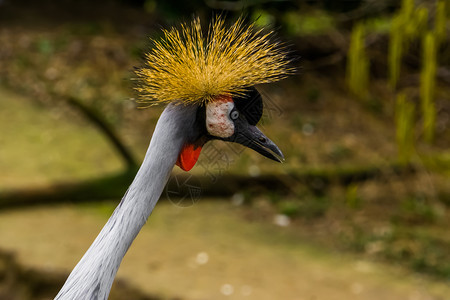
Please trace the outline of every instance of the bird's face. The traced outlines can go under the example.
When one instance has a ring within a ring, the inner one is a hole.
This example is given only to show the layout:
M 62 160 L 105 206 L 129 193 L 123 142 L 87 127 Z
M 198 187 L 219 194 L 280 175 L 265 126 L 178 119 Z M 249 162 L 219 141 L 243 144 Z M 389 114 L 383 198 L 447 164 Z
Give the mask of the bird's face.
M 266 157 L 281 163 L 284 159 L 283 155 L 279 148 L 256 127 L 263 113 L 263 104 L 261 95 L 255 88 L 251 88 L 243 96 L 233 97 L 226 95 L 219 97 L 214 101 L 209 103 L 205 107 L 200 107 L 197 116 L 198 131 L 201 133 L 196 136 L 193 142 L 188 142 L 183 148 L 176 164 L 186 171 L 191 169 L 197 160 L 203 145 L 210 140 L 219 140 L 238 143 L 254 150 Z

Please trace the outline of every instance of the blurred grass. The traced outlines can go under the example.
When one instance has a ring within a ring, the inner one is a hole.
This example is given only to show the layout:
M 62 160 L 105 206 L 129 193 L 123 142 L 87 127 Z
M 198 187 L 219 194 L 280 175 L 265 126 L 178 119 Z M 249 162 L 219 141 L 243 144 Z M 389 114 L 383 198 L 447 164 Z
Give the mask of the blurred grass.
M 44 185 L 59 181 L 73 181 L 101 176 L 105 174 L 121 171 L 122 163 L 110 147 L 104 137 L 87 124 L 83 122 L 74 123 L 66 120 L 69 116 L 60 111 L 48 108 L 28 100 L 3 88 L 0 88 L 0 127 L 2 131 L 0 138 L 0 164 L 1 168 L 0 177 L 0 189 L 11 188 L 24 188 L 36 185 Z

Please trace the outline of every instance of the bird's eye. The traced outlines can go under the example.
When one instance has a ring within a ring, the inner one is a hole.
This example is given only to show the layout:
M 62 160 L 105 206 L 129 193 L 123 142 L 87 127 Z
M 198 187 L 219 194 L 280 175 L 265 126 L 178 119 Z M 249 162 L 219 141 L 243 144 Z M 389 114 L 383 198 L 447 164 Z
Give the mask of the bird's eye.
M 236 120 L 239 116 L 239 112 L 235 110 L 231 112 L 230 116 L 232 120 Z

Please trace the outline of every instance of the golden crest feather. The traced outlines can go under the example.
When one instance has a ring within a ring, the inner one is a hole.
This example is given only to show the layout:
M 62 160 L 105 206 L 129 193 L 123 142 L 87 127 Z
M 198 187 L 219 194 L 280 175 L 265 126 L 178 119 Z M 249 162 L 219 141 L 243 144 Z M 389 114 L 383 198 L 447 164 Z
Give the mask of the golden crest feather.
M 294 68 L 288 67 L 290 62 L 281 44 L 270 40 L 273 32 L 263 33 L 262 29 L 256 30 L 255 24 L 245 25 L 242 17 L 227 29 L 223 18 L 217 17 L 209 26 L 208 35 L 204 37 L 199 19 L 195 18 L 190 24 L 182 24 L 180 30 L 173 28 L 169 30 L 163 30 L 164 37 L 159 41 L 153 41 L 154 45 L 153 49 L 145 55 L 145 65 L 136 71 L 140 85 L 135 88 L 139 94 L 139 102 L 149 105 L 174 102 L 188 104 L 204 104 L 221 95 L 228 94 L 235 95 L 243 93 L 248 87 L 258 84 L 276 81 L 284 78 L 294 72 Z

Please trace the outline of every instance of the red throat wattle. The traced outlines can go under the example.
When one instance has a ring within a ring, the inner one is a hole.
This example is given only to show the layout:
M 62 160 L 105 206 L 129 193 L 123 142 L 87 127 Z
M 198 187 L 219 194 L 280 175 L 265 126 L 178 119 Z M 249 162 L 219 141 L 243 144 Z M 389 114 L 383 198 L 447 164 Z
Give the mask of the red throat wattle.
M 221 137 L 227 137 L 234 133 L 234 127 L 232 128 L 232 132 L 230 132 L 229 127 L 230 127 L 229 122 L 230 122 L 227 118 L 227 111 L 228 107 L 226 103 L 233 102 L 231 95 L 227 94 L 217 96 L 213 101 L 213 104 L 211 108 L 207 107 L 206 120 L 207 129 L 210 134 Z M 189 171 L 193 168 L 197 161 L 201 152 L 202 147 L 202 143 L 196 145 L 187 143 L 183 147 L 179 153 L 176 165 L 185 171 Z
M 176 165 L 180 167 L 182 170 L 187 171 L 191 170 L 197 161 L 201 151 L 202 147 L 200 146 L 195 146 L 192 144 L 185 144 L 180 152 L 180 153 L 177 160 Z

